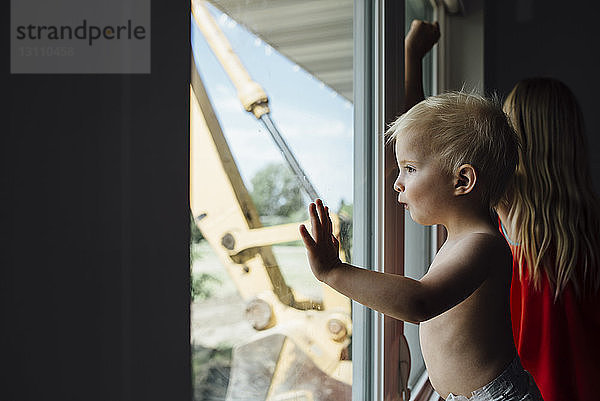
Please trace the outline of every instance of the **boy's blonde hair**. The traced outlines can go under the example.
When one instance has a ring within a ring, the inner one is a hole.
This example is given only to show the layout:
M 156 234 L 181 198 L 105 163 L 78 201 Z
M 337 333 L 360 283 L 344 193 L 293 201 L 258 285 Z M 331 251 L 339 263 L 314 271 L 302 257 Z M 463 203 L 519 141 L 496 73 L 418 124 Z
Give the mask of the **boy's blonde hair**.
M 453 91 L 430 97 L 420 102 L 398 118 L 387 130 L 388 141 L 394 141 L 400 135 L 411 135 L 427 147 L 430 153 L 436 155 L 444 170 L 452 176 L 462 164 L 470 164 L 475 168 L 478 178 L 476 185 L 482 200 L 492 210 L 502 198 L 506 189 L 516 170 L 518 159 L 518 139 L 497 98 L 487 99 L 477 94 L 460 91 Z

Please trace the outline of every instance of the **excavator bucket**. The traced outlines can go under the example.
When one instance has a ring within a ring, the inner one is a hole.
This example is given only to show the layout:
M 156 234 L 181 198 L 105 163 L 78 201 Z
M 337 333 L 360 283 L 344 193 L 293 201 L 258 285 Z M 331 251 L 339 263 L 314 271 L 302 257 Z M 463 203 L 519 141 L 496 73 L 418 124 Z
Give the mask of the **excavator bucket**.
M 352 397 L 350 385 L 339 380 L 333 378 L 321 370 L 294 340 L 280 333 L 266 334 L 266 335 L 252 341 L 237 345 L 234 349 L 233 354 L 234 358 L 226 400 L 231 401 L 263 400 L 282 401 L 327 401 L 350 400 Z

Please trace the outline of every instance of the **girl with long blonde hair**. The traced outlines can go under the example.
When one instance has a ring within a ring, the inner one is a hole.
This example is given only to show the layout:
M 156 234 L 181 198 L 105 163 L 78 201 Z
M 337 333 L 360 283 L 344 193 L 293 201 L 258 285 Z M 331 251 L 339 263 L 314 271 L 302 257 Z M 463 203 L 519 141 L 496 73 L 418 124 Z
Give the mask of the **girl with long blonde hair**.
M 511 290 L 511 311 L 515 343 L 525 369 L 532 373 L 545 401 L 599 399 L 595 385 L 600 379 L 600 306 L 600 203 L 594 193 L 589 170 L 582 112 L 575 97 L 566 85 L 556 79 L 546 78 L 532 78 L 518 82 L 505 100 L 504 107 L 521 141 L 519 165 L 510 189 L 497 209 L 503 231 L 513 251 L 513 280 Z

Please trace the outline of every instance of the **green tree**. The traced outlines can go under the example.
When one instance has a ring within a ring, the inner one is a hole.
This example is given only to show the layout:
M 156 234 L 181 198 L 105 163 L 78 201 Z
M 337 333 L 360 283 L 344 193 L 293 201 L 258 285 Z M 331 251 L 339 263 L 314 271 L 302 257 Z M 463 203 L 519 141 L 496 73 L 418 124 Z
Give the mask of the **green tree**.
M 259 170 L 251 180 L 252 187 L 251 196 L 260 215 L 263 216 L 277 216 L 290 217 L 299 213 L 305 208 L 302 197 L 301 188 L 296 178 L 287 165 L 276 163 L 271 163 Z
M 200 241 L 204 239 L 202 234 L 195 222 L 191 210 L 190 211 L 190 242 L 193 244 L 199 243 Z
M 197 274 L 192 274 L 190 284 L 190 293 L 192 302 L 200 300 L 204 300 L 211 297 L 213 293 L 213 289 L 214 285 L 218 285 L 223 283 L 219 279 L 209 274 L 205 273 L 201 273 Z

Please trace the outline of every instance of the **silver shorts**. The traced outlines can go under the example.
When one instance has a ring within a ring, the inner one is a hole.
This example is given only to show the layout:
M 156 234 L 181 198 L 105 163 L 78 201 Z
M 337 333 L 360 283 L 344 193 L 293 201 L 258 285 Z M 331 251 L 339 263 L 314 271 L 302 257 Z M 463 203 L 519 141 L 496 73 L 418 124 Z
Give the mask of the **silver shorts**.
M 445 401 L 544 401 L 533 378 L 522 366 L 518 355 L 502 373 L 488 384 L 472 392 L 471 398 L 460 395 L 456 396 L 450 393 Z

